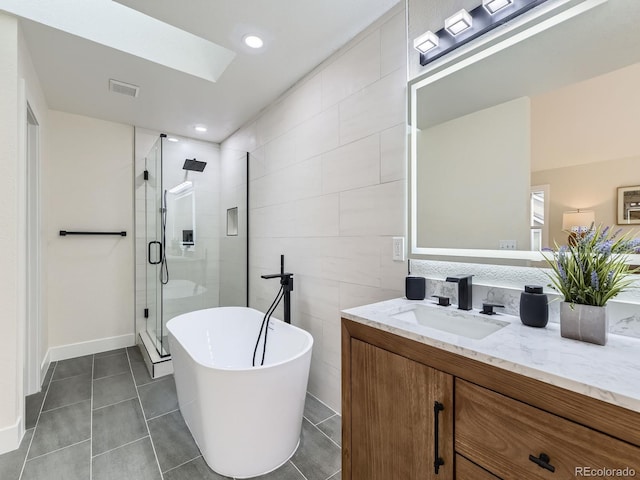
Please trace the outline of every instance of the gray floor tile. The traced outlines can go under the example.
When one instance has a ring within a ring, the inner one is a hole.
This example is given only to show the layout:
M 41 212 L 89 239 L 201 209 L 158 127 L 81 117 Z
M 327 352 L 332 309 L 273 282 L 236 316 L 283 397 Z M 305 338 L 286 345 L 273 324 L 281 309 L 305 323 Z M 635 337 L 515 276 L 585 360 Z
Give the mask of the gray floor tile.
M 334 416 L 318 424 L 317 427 L 323 432 L 330 438 L 339 445 L 341 445 L 341 416 L 335 414 Z
M 96 358 L 94 361 L 93 378 L 96 379 L 123 373 L 130 371 L 128 359 L 126 354 L 123 353 L 118 355 L 113 355 L 105 357 Z
M 126 372 L 121 374 L 94 380 L 93 385 L 93 408 L 97 409 L 126 400 L 136 398 L 137 394 L 134 382 L 130 372 Z
M 44 411 L 80 402 L 91 398 L 91 374 L 76 376 L 57 381 L 52 380 L 48 390 L 43 408 Z
M 93 411 L 93 455 L 97 455 L 147 436 L 148 433 L 142 411 L 137 398 L 126 401 L 110 406 Z
M 340 471 L 333 476 L 329 478 L 331 479 L 328 480 L 341 480 L 341 471 Z
M 33 429 L 31 429 L 26 432 L 18 449 L 4 454 L 0 456 L 0 478 L 3 480 L 18 480 L 26 457 L 33 433 Z
M 137 345 L 134 346 L 128 347 L 127 346 L 126 350 L 128 354 L 130 361 L 135 362 L 144 362 L 142 355 L 140 351 L 140 347 Z
M 291 460 L 308 480 L 325 480 L 332 475 L 339 471 L 341 467 L 341 450 L 320 431 L 306 420 L 303 420 L 301 441 L 298 449 Z
M 57 362 L 54 374 L 52 380 L 59 380 L 75 376 L 91 374 L 93 361 L 93 355 L 88 355 L 86 356 L 64 360 Z
M 123 348 L 119 348 L 121 349 L 117 349 L 98 353 L 94 355 L 95 359 L 103 357 L 105 357 L 118 354 L 125 354 L 127 349 Z
M 149 384 L 140 386 L 138 390 L 146 418 L 149 419 L 172 411 L 178 409 L 178 402 L 174 377 L 171 375 Z
M 93 480 L 160 480 L 161 476 L 155 458 L 149 436 L 133 443 L 126 445 L 93 458 Z
M 35 427 L 40 411 L 42 407 L 46 391 L 47 390 L 42 390 L 42 391 L 26 397 L 25 402 L 25 428 L 28 429 Z
M 162 379 L 160 378 L 154 380 L 150 375 L 138 346 L 127 348 L 132 371 L 137 386 L 145 385 Z
M 35 458 L 26 462 L 22 480 L 89 480 L 90 476 L 90 440 L 83 443 L 65 448 L 46 455 Z
M 83 402 L 60 408 L 42 413 L 35 431 L 34 438 L 29 453 L 29 459 L 46 454 L 59 449 L 90 439 L 91 433 L 91 419 L 90 406 L 91 402 L 88 400 Z
M 171 470 L 163 473 L 164 480 L 219 480 L 230 479 L 231 477 L 222 476 L 211 470 L 202 457 L 200 457 Z
M 306 397 L 304 409 L 304 417 L 308 420 L 314 425 L 318 423 L 327 419 L 335 414 L 335 412 L 311 395 L 307 393 Z
M 305 480 L 299 471 L 294 467 L 290 461 L 282 466 L 276 470 L 267 474 L 259 476 L 254 478 L 261 480 Z
M 148 422 L 149 428 L 158 459 L 162 472 L 164 472 L 193 459 L 201 455 L 199 450 L 179 411 L 176 411 L 153 419 Z

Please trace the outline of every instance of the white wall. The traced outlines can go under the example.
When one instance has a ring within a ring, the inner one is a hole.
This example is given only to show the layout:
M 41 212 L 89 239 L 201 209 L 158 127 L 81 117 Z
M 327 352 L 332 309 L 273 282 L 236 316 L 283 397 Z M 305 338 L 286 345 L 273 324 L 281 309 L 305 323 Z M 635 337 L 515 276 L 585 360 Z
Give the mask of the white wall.
M 19 204 L 18 117 L 18 24 L 14 18 L 0 14 L 0 206 L 0 249 L 3 253 L 0 259 L 0 304 L 2 308 L 0 315 L 0 324 L 2 328 L 0 339 L 0 417 L 0 453 L 16 447 L 22 434 L 19 424 L 23 409 L 21 404 L 22 390 L 22 359 L 23 347 L 21 343 L 20 328 L 24 321 L 19 304 L 19 279 L 21 274 L 19 261 L 20 239 L 19 227 L 21 222 L 18 214 Z
M 286 270 L 294 273 L 294 290 L 292 294 L 292 322 L 310 331 L 315 340 L 309 390 L 335 409 L 340 409 L 340 310 L 402 295 L 406 263 L 392 261 L 392 236 L 405 234 L 405 176 L 406 88 L 405 12 L 399 5 L 321 65 L 282 97 L 223 143 L 222 150 L 250 151 L 250 306 L 266 311 L 278 289 L 277 280 L 260 280 L 260 275 L 279 271 L 280 254 L 285 254 Z M 282 309 L 275 314 L 282 319 Z
M 221 152 L 220 177 L 220 261 L 219 265 L 220 283 L 220 306 L 245 306 L 247 301 L 246 292 L 246 257 L 247 235 L 246 222 L 247 204 L 246 200 L 247 182 L 246 151 L 229 148 Z M 238 207 L 238 234 L 234 236 L 227 236 L 227 210 Z
M 61 356 L 81 354 L 82 349 L 73 351 L 60 347 L 87 342 L 87 347 L 97 340 L 116 337 L 120 343 L 133 343 L 134 325 L 133 187 L 133 127 L 57 111 L 49 111 L 45 166 L 47 174 L 43 180 L 44 198 L 44 216 L 48 218 L 45 238 L 48 263 L 46 308 L 48 312 L 49 342 L 54 360 Z M 127 236 L 59 236 L 59 230 L 127 231 Z
M 529 193 L 531 144 L 530 137 L 530 102 L 528 96 L 478 111 L 424 130 L 419 133 L 417 182 L 418 226 L 418 247 L 499 249 L 501 240 L 516 240 L 518 249 L 529 250 Z

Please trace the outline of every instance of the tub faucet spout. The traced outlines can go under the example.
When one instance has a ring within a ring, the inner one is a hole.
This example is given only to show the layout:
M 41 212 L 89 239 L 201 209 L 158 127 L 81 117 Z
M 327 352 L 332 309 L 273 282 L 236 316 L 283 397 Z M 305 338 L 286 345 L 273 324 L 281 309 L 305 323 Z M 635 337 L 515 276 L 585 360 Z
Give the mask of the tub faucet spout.
M 281 272 L 277 274 L 262 275 L 261 278 L 266 279 L 280 278 L 280 284 L 283 289 L 283 298 L 284 302 L 283 306 L 284 312 L 284 322 L 291 324 L 290 299 L 290 292 L 293 291 L 293 273 L 289 273 L 284 271 L 284 255 L 281 255 Z

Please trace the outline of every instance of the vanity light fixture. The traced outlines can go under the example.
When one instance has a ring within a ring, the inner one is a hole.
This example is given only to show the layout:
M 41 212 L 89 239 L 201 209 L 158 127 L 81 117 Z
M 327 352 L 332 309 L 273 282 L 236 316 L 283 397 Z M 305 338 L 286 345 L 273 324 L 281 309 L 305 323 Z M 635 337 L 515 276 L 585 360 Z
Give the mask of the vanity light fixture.
M 420 52 L 425 53 L 433 49 L 438 47 L 439 43 L 439 39 L 437 35 L 430 31 L 427 32 L 414 39 L 413 44 L 414 48 Z
M 464 9 L 462 9 L 451 16 L 445 20 L 445 28 L 451 35 L 456 36 L 470 29 L 473 25 L 473 20 L 470 14 Z
M 499 11 L 513 4 L 513 0 L 483 0 L 483 6 L 488 13 L 492 15 L 496 14 Z
M 481 36 L 499 26 L 507 23 L 530 10 L 548 1 L 549 0 L 482 0 L 481 4 L 469 11 L 463 9 L 447 18 L 443 28 L 435 32 L 428 31 L 413 40 L 413 47 L 420 52 L 420 64 L 424 66 L 463 45 Z

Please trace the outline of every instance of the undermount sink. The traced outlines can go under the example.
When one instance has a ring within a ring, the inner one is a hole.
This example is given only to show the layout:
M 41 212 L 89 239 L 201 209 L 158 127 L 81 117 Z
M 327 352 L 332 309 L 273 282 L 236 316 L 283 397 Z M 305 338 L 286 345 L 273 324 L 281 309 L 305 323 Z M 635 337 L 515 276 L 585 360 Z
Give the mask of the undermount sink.
M 402 321 L 427 327 L 477 340 L 482 339 L 510 324 L 509 322 L 496 319 L 490 316 L 482 316 L 482 315 L 460 310 L 440 310 L 440 308 L 421 305 L 415 305 L 410 308 L 391 317 Z

